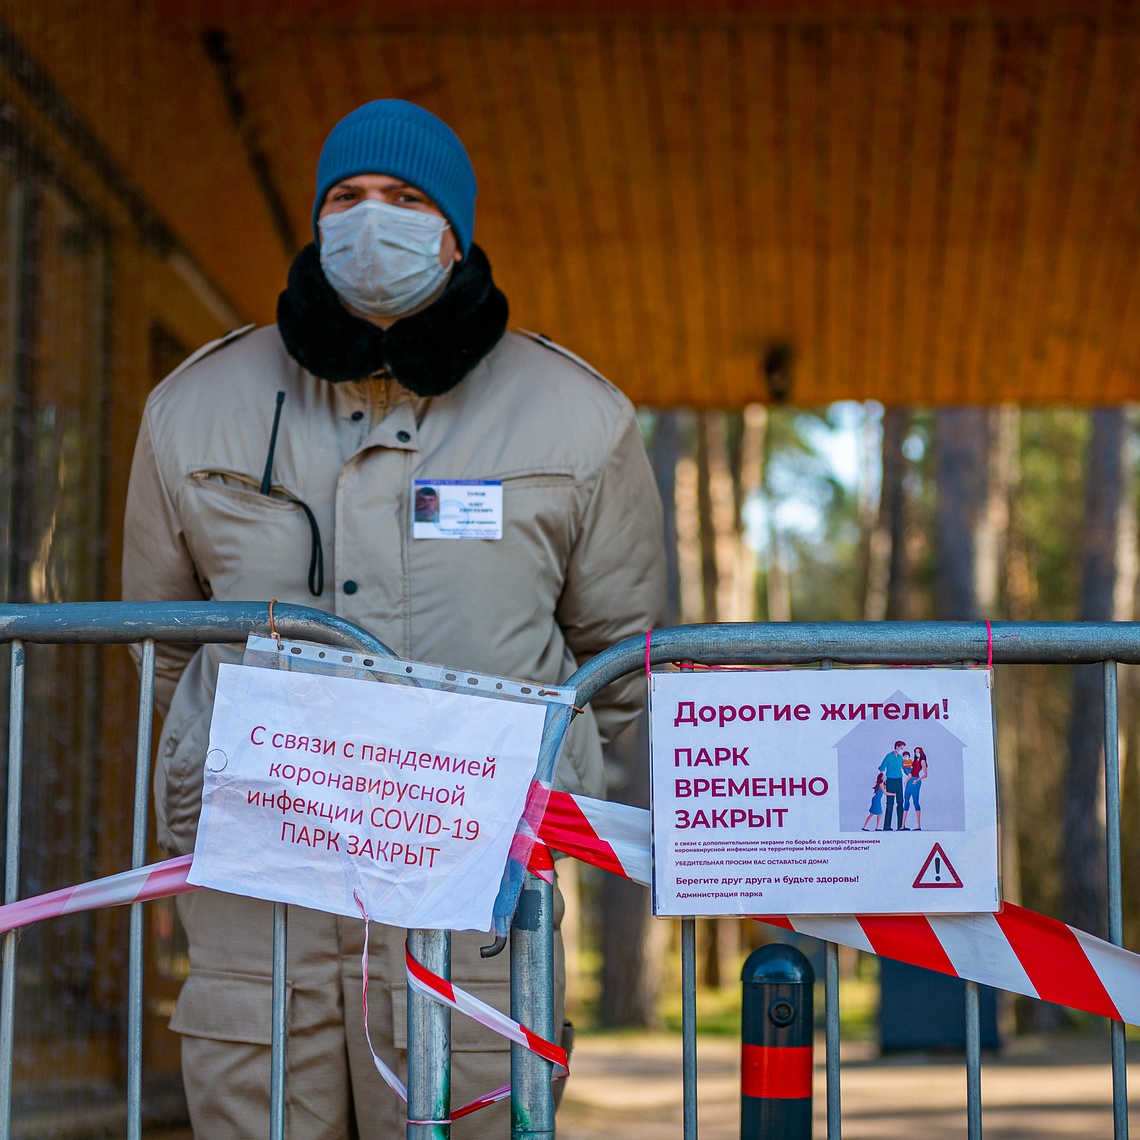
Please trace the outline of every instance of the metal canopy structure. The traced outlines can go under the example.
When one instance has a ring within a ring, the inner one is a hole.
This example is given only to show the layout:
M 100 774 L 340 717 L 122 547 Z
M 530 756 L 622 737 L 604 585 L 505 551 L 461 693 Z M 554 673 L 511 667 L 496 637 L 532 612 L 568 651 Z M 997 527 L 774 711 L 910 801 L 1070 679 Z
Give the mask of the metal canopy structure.
M 569 344 L 645 405 L 735 406 L 769 397 L 762 362 L 773 343 L 791 347 L 795 403 L 871 397 L 888 403 L 1119 402 L 1140 394 L 1140 328 L 1136 279 L 1140 240 L 1140 12 L 1133 2 L 713 0 L 700 4 L 430 0 L 397 9 L 345 0 L 184 0 L 41 6 L 6 0 L 0 6 L 11 32 L 240 318 L 269 322 L 291 251 L 308 240 L 313 164 L 328 127 L 363 100 L 396 95 L 420 102 L 450 121 L 468 145 L 481 183 L 476 231 L 512 304 L 513 321 Z

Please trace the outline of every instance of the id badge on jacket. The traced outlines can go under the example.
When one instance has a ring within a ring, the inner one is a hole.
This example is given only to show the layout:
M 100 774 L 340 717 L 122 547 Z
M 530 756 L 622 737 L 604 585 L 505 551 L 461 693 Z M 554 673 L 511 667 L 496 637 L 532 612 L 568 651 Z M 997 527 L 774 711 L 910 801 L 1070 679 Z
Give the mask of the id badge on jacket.
M 502 482 L 494 480 L 444 480 L 414 479 L 413 484 L 413 539 L 469 539 L 498 540 L 502 538 L 503 514 L 503 497 Z

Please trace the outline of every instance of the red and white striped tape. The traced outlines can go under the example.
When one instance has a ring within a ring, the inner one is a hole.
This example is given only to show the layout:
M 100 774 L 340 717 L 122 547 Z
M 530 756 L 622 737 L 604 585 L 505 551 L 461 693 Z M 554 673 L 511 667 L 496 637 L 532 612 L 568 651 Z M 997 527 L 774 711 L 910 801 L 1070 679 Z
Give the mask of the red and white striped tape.
M 566 1050 L 545 1040 L 517 1022 L 426 968 L 412 956 L 405 940 L 406 970 L 408 985 L 430 999 L 451 1006 L 497 1033 L 524 1046 L 551 1061 L 553 1066 L 552 1079 L 562 1079 L 569 1074 Z M 353 892 L 365 924 L 365 935 L 362 953 L 362 1000 L 364 1033 L 375 1067 L 382 1078 L 406 1106 L 408 1102 L 408 1091 L 405 1083 L 376 1052 L 371 1040 L 368 1015 L 369 971 L 369 932 L 371 920 L 360 896 Z M 478 1097 L 450 1112 L 449 1123 L 510 1096 L 511 1087 L 508 1083 Z M 438 1121 L 409 1121 L 407 1123 L 442 1123 Z
M 0 934 L 46 919 L 84 911 L 157 899 L 200 889 L 185 881 L 193 859 L 190 854 L 158 863 L 0 906 Z
M 405 943 L 406 974 L 409 987 L 430 999 L 455 1009 L 502 1036 L 527 1048 L 552 1063 L 552 1080 L 564 1079 L 569 1074 L 566 1050 L 542 1038 L 498 1010 L 428 969 L 413 957 Z M 366 935 L 362 962 L 364 982 L 363 987 L 363 1003 L 365 1035 L 377 1071 L 404 1104 L 408 1103 L 407 1087 L 399 1077 L 376 1053 L 372 1045 L 368 1024 L 368 955 L 366 918 Z M 482 1095 L 451 1111 L 448 1122 L 452 1122 L 511 1096 L 511 1087 L 509 1083 Z M 443 1123 L 439 1121 L 414 1121 L 408 1123 Z
M 760 921 L 996 987 L 1134 1024 L 1140 1024 L 1140 956 L 1048 917 L 1009 903 L 997 914 L 941 916 L 756 916 Z
M 427 969 L 415 959 L 405 946 L 408 983 L 410 987 L 430 998 L 448 1005 L 465 1014 L 504 1037 L 528 1049 L 552 1063 L 554 1078 L 565 1077 L 568 1073 L 568 1061 L 565 1049 L 544 1039 L 503 1013 Z
M 939 916 L 756 916 L 760 921 L 1015 992 L 1140 1025 L 1140 956 L 1055 920 L 1007 903 L 997 915 Z M 527 865 L 550 878 L 549 847 L 646 885 L 650 879 L 650 814 L 643 809 L 551 792 Z M 192 857 L 181 857 L 0 907 L 0 933 L 68 913 L 159 898 L 195 889 L 185 881 Z
M 646 885 L 651 883 L 650 827 L 648 810 L 554 791 L 550 793 L 545 813 L 538 830 L 538 838 L 551 848 L 618 875 Z

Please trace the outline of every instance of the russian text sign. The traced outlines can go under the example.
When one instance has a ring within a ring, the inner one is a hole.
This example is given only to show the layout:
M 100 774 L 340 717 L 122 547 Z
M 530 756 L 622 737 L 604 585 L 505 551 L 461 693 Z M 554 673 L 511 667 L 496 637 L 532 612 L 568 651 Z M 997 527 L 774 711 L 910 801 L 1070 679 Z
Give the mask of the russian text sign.
M 654 914 L 671 915 L 994 912 L 1000 907 L 995 756 L 992 723 L 992 672 L 978 669 L 836 669 L 658 673 L 650 677 Z
M 536 767 L 545 716 L 543 705 L 369 681 L 224 664 L 220 666 L 205 772 L 202 811 L 189 881 L 201 886 L 360 918 L 355 891 L 374 920 L 405 927 L 487 930 L 511 845 Z

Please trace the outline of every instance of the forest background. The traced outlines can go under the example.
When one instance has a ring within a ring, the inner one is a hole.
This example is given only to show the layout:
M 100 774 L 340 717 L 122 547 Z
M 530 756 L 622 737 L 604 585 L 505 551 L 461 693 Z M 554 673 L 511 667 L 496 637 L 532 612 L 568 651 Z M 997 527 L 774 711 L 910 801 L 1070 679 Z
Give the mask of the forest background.
M 640 420 L 666 510 L 670 623 L 728 621 L 947 620 L 1131 620 L 1137 611 L 1137 471 L 1140 449 L 1135 408 L 990 408 L 915 409 L 845 402 L 821 409 L 752 405 L 740 412 L 643 411 Z M 1102 677 L 1100 667 L 996 667 L 1004 898 L 1102 935 L 1106 929 Z M 570 993 L 590 1021 L 605 1026 L 657 1026 L 667 981 L 671 925 L 651 919 L 647 890 L 611 876 L 582 873 L 571 886 Z M 1125 945 L 1136 946 L 1140 926 L 1140 669 L 1120 667 L 1125 925 Z M 706 987 L 736 987 L 739 956 L 765 936 L 755 923 L 710 919 L 701 923 L 701 974 Z M 647 728 L 644 718 L 607 751 L 608 797 L 648 807 Z M 1019 1026 L 1052 1027 L 1059 1014 L 1026 1005 L 1018 1010 Z

